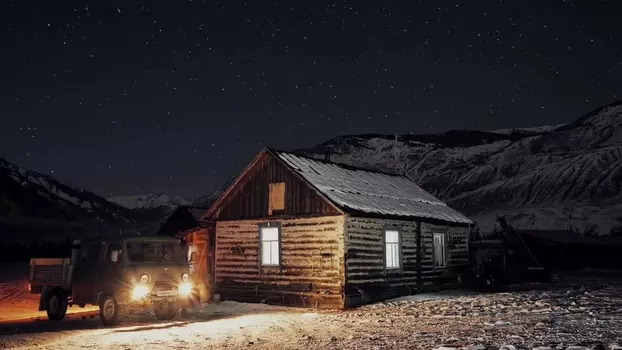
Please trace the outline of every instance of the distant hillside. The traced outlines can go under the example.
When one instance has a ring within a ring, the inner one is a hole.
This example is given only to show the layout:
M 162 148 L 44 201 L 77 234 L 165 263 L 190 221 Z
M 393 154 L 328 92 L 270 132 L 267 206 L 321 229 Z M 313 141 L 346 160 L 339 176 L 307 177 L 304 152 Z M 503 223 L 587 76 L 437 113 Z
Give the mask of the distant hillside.
M 622 102 L 617 102 L 598 109 L 568 124 L 549 127 L 479 131 L 462 130 L 428 135 L 394 135 L 358 135 L 338 137 L 303 152 L 316 157 L 325 157 L 328 152 L 332 161 L 363 167 L 407 174 L 424 188 L 474 219 L 484 231 L 494 229 L 497 214 L 506 216 L 513 225 L 520 228 L 559 229 L 571 228 L 582 231 L 605 233 L 622 225 Z
M 133 222 L 134 218 L 131 212 L 127 209 L 111 202 L 91 192 L 80 189 L 60 181 L 50 176 L 22 168 L 0 157 L 0 216 L 25 217 L 31 217 L 50 220 L 73 221 L 90 221 L 103 223 L 108 222 Z
M 117 196 L 108 198 L 109 201 L 115 203 L 132 210 L 137 215 L 141 217 L 162 217 L 174 211 L 179 206 L 191 205 L 191 201 L 187 200 L 180 196 L 173 193 L 159 193 L 157 194 L 153 194 L 130 196 Z
M 130 210 L 108 201 L 94 193 L 71 186 L 48 175 L 25 169 L 0 158 L 0 237 L 0 251 L 6 252 L 0 257 L 0 260 L 27 259 L 31 257 L 28 252 L 33 254 L 45 250 L 42 246 L 53 247 L 57 243 L 88 236 L 109 235 L 116 235 L 127 229 L 144 232 L 154 232 L 157 228 L 147 223 L 141 223 Z M 46 254 L 50 256 L 55 254 L 53 249 Z

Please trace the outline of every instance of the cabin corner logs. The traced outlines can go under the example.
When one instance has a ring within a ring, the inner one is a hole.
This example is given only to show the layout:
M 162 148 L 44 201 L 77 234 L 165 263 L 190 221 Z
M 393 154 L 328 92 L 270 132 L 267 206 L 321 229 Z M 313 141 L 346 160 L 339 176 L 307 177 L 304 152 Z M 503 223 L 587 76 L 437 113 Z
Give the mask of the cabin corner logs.
M 216 257 L 215 279 L 217 290 L 223 300 L 231 300 L 323 308 L 338 308 L 349 307 L 435 288 L 444 283 L 456 283 L 457 269 L 468 264 L 467 241 L 468 227 L 433 224 L 417 221 L 394 220 L 345 216 L 322 216 L 316 217 L 279 219 L 275 217 L 251 220 L 221 221 L 216 224 Z M 280 225 L 281 231 L 280 251 L 281 257 L 280 266 L 271 267 L 262 266 L 260 262 L 259 228 L 269 223 Z M 384 232 L 388 229 L 399 230 L 401 239 L 400 268 L 393 270 L 385 269 Z M 434 265 L 433 233 L 446 234 L 445 243 L 447 262 L 443 268 Z M 419 238 L 422 243 L 419 250 L 417 243 Z

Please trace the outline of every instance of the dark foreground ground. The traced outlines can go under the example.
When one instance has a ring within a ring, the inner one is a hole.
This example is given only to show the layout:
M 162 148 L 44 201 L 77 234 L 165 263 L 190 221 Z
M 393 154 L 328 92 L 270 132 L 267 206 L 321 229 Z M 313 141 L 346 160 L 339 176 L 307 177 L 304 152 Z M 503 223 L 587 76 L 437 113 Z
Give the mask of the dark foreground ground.
M 506 349 L 622 349 L 622 315 L 622 279 L 606 278 L 585 277 L 564 279 L 551 285 L 536 285 L 534 290 L 487 294 L 478 294 L 460 291 L 410 296 L 346 311 L 321 311 L 229 302 L 205 306 L 172 322 L 156 321 L 152 315 L 133 315 L 121 326 L 109 328 L 102 327 L 98 318 L 90 318 L 86 315 L 72 315 L 69 319 L 55 322 L 42 320 L 0 321 L 0 348 L 67 349 L 196 349 L 248 348 L 255 349 Z

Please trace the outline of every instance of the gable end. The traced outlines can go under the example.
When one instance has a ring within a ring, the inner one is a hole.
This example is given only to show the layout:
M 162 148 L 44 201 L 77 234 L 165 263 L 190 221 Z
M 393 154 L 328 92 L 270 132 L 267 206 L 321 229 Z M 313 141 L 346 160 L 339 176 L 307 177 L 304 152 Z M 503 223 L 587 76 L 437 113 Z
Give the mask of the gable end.
M 275 217 L 306 215 L 339 215 L 344 213 L 328 200 L 291 169 L 269 151 L 263 150 L 254 160 L 223 193 L 210 208 L 203 218 L 213 220 L 230 220 Z M 271 212 L 270 204 L 270 188 L 276 186 L 284 186 L 284 198 L 283 209 Z

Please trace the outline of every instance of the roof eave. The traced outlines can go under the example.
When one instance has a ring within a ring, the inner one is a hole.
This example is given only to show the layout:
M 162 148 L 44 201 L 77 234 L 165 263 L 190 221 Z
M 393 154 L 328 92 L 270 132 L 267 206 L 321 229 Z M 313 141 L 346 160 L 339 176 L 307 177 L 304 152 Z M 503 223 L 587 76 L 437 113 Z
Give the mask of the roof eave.
M 387 214 L 367 212 L 349 208 L 344 209 L 348 215 L 356 217 L 370 217 L 384 219 L 388 219 L 410 221 L 419 221 L 430 222 L 443 223 L 451 225 L 468 226 L 474 225 L 473 221 L 465 217 L 467 221 L 460 221 L 443 219 L 430 217 L 426 217 L 419 215 L 409 215 Z

